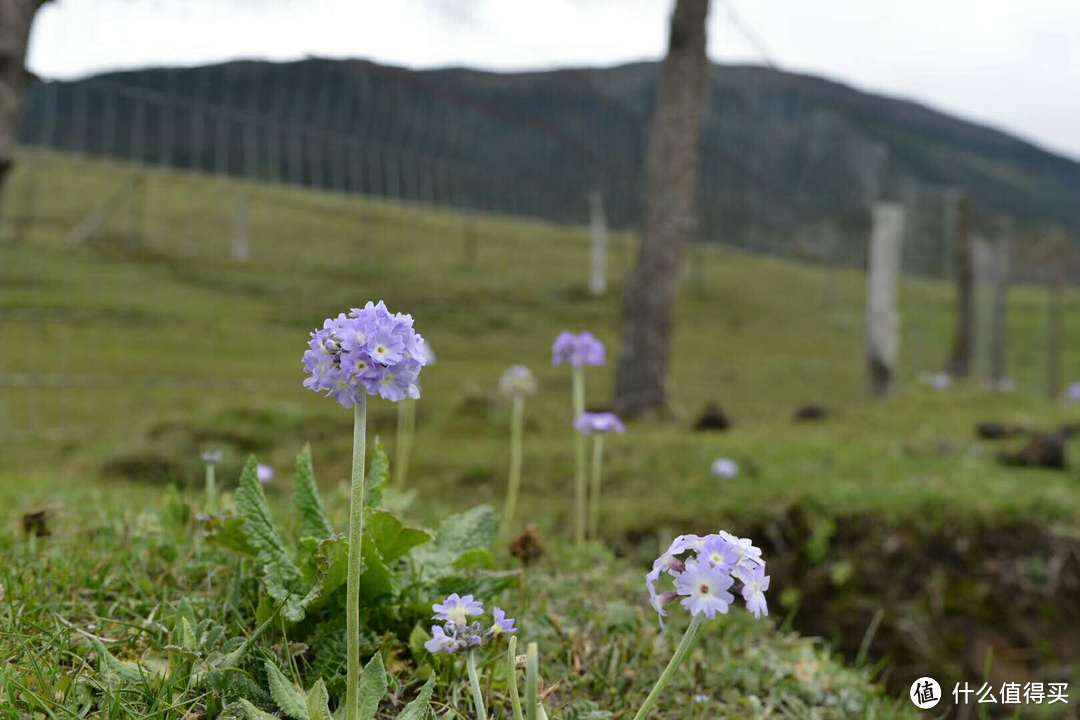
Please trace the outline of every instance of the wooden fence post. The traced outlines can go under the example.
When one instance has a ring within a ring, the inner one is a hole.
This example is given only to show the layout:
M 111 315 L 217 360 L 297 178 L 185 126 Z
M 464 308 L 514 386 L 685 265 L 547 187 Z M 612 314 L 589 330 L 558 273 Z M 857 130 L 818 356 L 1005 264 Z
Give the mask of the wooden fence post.
M 873 224 L 870 247 L 867 305 L 867 349 L 871 391 L 876 397 L 886 396 L 895 380 L 900 342 L 900 321 L 898 305 L 898 279 L 901 263 L 904 226 L 904 210 L 902 204 L 889 202 L 876 202 L 872 212 Z

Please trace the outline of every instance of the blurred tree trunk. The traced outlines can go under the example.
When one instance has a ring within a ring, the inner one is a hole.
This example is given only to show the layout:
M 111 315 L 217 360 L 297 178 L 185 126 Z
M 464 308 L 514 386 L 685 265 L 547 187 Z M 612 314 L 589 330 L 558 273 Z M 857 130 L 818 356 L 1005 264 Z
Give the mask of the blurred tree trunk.
M 647 158 L 644 230 L 636 262 L 623 297 L 621 342 L 615 389 L 615 410 L 628 418 L 665 409 L 665 383 L 673 307 L 676 299 L 683 246 L 691 239 L 697 227 L 696 197 L 701 151 L 702 124 L 708 88 L 709 66 L 706 54 L 706 21 L 710 0 L 677 0 L 671 19 L 668 54 L 661 66 Z
M 14 163 L 14 154 L 19 123 L 21 119 L 23 99 L 28 82 L 28 74 L 25 68 L 25 62 L 31 26 L 36 13 L 47 0 L 0 0 L 0 192 L 3 191 L 5 180 Z

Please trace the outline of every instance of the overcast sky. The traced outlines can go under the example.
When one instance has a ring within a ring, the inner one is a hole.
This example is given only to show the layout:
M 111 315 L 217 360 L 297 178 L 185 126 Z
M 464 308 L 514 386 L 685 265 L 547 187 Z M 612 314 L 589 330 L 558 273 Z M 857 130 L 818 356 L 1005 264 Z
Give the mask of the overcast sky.
M 618 63 L 662 56 L 666 44 L 665 25 L 673 0 L 189 0 L 58 0 L 42 9 L 31 40 L 30 69 L 49 78 L 70 78 L 104 70 L 149 65 L 189 65 L 235 58 L 293 59 L 305 56 L 356 57 L 420 68 L 454 64 L 500 71 Z M 714 0 L 709 29 L 709 54 L 713 60 L 761 62 L 766 54 L 782 68 L 828 76 L 868 90 L 913 98 L 942 110 L 1019 134 L 1024 138 L 1080 159 L 1080 0 Z

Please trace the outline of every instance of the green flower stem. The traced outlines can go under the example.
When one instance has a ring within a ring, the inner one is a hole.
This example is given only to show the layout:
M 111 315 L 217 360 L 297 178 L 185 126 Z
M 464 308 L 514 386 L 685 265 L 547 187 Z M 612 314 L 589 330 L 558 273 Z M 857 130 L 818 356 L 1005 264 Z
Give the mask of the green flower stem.
M 603 434 L 597 433 L 593 435 L 592 473 L 591 480 L 591 496 L 589 502 L 589 523 L 588 534 L 591 539 L 596 540 L 599 533 L 598 529 L 599 525 L 602 469 L 604 438 Z
M 535 642 L 530 642 L 527 647 L 526 674 L 526 720 L 537 720 L 537 710 L 539 703 L 538 687 L 539 683 L 539 668 L 538 647 Z
M 207 514 L 212 514 L 217 512 L 217 495 L 215 471 L 215 467 L 213 463 L 207 463 L 205 473 L 205 510 Z
M 502 522 L 502 534 L 504 538 L 508 538 L 512 530 L 512 525 L 518 499 L 521 475 L 522 460 L 524 413 L 524 395 L 516 394 L 512 401 L 510 462 L 508 486 Z
M 398 403 L 396 455 L 396 467 L 392 475 L 392 482 L 399 486 L 403 486 L 406 484 L 415 429 L 415 416 L 416 408 L 414 399 L 406 398 Z
M 359 585 L 362 563 L 362 545 L 364 518 L 366 428 L 366 394 L 360 393 L 354 409 L 353 459 L 352 464 L 349 515 L 349 546 L 348 550 L 346 619 L 347 623 L 347 674 L 346 697 L 346 720 L 357 720 L 360 671 Z
M 660 695 L 672 679 L 674 675 L 690 651 L 700 629 L 702 621 L 702 615 L 697 615 L 693 619 L 671 659 L 642 705 L 634 716 L 633 720 L 644 720 L 655 705 Z
M 580 545 L 585 541 L 586 527 L 586 455 L 585 437 L 575 431 L 575 459 L 576 463 L 575 488 L 575 542 Z M 583 367 L 574 367 L 573 372 L 573 421 L 585 413 L 585 379 Z
M 513 716 L 513 720 L 524 720 L 518 691 L 516 661 L 517 637 L 512 635 L 509 640 L 509 644 L 507 656 L 507 664 L 509 691 Z
M 474 651 L 470 650 L 467 655 L 466 663 L 473 704 L 477 720 L 487 720 L 487 714 L 477 672 L 476 665 L 475 655 Z

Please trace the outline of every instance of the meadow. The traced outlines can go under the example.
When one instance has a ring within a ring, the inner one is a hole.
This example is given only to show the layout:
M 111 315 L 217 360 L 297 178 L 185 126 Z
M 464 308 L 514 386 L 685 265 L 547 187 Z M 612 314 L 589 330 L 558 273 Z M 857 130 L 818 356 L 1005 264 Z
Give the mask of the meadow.
M 1043 369 L 1044 290 L 1014 287 L 1009 303 L 1009 365 L 1017 390 L 989 394 L 974 380 L 936 392 L 920 379 L 945 361 L 951 326 L 951 287 L 934 279 L 905 278 L 902 289 L 904 365 L 895 394 L 879 402 L 867 397 L 863 345 L 864 274 L 711 247 L 693 251 L 697 267 L 679 299 L 670 378 L 671 417 L 630 427 L 608 441 L 600 538 L 582 550 L 569 544 L 573 466 L 569 372 L 551 366 L 551 343 L 560 331 L 593 331 L 616 355 L 621 279 L 631 261 L 632 234 L 613 233 L 611 292 L 595 300 L 586 291 L 588 240 L 584 230 L 503 217 L 475 216 L 34 152 L 12 181 L 0 254 L 0 498 L 5 508 L 0 687 L 8 717 L 228 717 L 242 694 L 271 711 L 262 667 L 271 658 L 308 688 L 317 676 L 341 678 L 318 628 L 306 628 L 301 649 L 283 624 L 261 635 L 229 684 L 196 683 L 193 673 L 111 678 L 90 637 L 104 640 L 116 658 L 152 665 L 175 651 L 182 615 L 205 636 L 245 637 L 257 628 L 259 574 L 204 538 L 201 451 L 222 448 L 218 479 L 230 496 L 249 453 L 277 470 L 266 492 L 289 537 L 298 532 L 290 507 L 293 458 L 309 442 L 329 515 L 338 530 L 345 526 L 352 426 L 348 412 L 302 388 L 301 353 L 321 319 L 374 298 L 412 314 L 438 359 L 424 371 L 408 477 L 386 494 L 385 504 L 419 527 L 437 528 L 448 515 L 481 505 L 500 507 L 505 492 L 509 406 L 494 390 L 508 365 L 525 363 L 537 375 L 541 392 L 527 401 L 522 493 L 516 530 L 533 523 L 546 555 L 526 567 L 491 537 L 491 562 L 477 571 L 508 574 L 500 595 L 521 626 L 521 640 L 539 642 L 552 718 L 630 717 L 667 659 L 676 635 L 660 636 L 641 580 L 649 563 L 677 534 L 726 528 L 763 545 L 773 576 L 770 620 L 755 622 L 739 609 L 713 624 L 653 717 L 906 717 L 905 687 L 920 666 L 956 680 L 1023 677 L 1076 679 L 1080 540 L 1080 483 L 1072 471 L 1004 467 L 995 453 L 1020 441 L 977 441 L 974 424 L 988 419 L 1048 429 L 1078 419 L 1080 409 L 1045 399 Z M 365 647 L 381 649 L 394 681 L 380 717 L 394 717 L 431 674 L 439 716 L 471 716 L 465 678 L 410 647 L 408 631 L 389 627 Z M 137 172 L 144 176 L 145 197 L 118 212 L 98 236 L 72 247 L 66 234 Z M 230 259 L 231 217 L 240 194 L 247 197 L 252 258 L 243 264 Z M 368 428 L 387 448 L 394 477 L 396 408 L 374 400 Z M 590 409 L 609 406 L 613 371 L 610 364 L 588 370 Z M 719 403 L 734 425 L 722 434 L 690 430 L 706 402 Z M 37 187 L 33 222 L 11 227 L 15 199 Z M 49 537 L 26 537 L 20 518 L 46 509 Z M 737 461 L 740 477 L 718 480 L 708 469 L 718 456 Z M 829 412 L 821 422 L 793 422 L 796 408 L 822 402 Z M 1067 338 L 1080 335 L 1076 292 L 1066 293 Z M 494 681 L 495 712 L 508 712 L 503 678 Z M 1066 343 L 1065 372 L 1080 367 L 1080 347 Z

